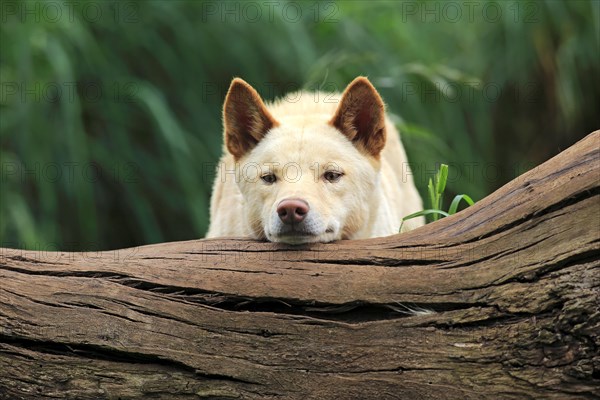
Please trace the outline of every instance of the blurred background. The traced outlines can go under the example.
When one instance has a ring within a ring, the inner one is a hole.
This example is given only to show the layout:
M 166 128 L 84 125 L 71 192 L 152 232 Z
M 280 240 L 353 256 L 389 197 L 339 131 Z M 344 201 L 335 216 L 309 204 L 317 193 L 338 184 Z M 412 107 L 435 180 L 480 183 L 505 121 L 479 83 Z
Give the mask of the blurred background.
M 600 125 L 600 1 L 423 1 L 328 1 L 273 2 L 159 1 L 45 1 L 5 1 L 1 2 L 0 91 L 0 246 L 38 250 L 106 250 L 159 242 L 200 238 L 207 232 L 209 203 L 214 171 L 222 147 L 221 106 L 231 78 L 241 76 L 269 100 L 298 89 L 340 91 L 357 75 L 367 75 L 379 90 L 400 130 L 421 194 L 441 162 L 450 166 L 446 203 L 456 194 L 466 193 L 476 201 L 578 141 Z

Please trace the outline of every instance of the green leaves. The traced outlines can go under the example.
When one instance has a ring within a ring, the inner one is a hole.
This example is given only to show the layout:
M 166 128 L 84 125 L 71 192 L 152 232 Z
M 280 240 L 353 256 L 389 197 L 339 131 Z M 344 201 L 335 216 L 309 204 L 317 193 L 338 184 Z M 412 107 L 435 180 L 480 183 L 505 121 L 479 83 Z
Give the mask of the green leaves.
M 433 209 L 438 211 L 441 207 L 443 198 L 443 194 L 445 190 L 448 174 L 448 165 L 442 163 L 435 177 L 433 182 L 429 179 L 428 189 L 430 198 L 430 203 Z M 432 216 L 434 221 L 439 218 L 439 213 L 434 213 Z
M 466 194 L 456 195 L 452 202 L 449 208 L 448 214 L 451 215 L 456 213 L 461 200 L 466 200 L 464 201 L 468 203 L 468 207 L 474 205 L 474 201 Z
M 436 199 L 426 215 L 429 220 L 443 218 L 443 193 L 467 193 L 478 199 L 515 177 L 515 164 L 537 165 L 596 126 L 600 62 L 597 56 L 600 7 L 597 1 L 496 2 L 502 11 L 494 23 L 488 22 L 484 2 L 472 16 L 464 6 L 459 17 L 449 19 L 443 4 L 410 3 L 416 12 L 409 15 L 399 2 L 291 2 L 286 0 L 272 5 L 213 2 L 97 2 L 89 9 L 84 2 L 57 2 L 59 15 L 48 1 L 12 2 L 0 27 L 0 114 L 0 156 L 4 174 L 0 179 L 0 238 L 6 246 L 26 248 L 53 248 L 74 250 L 120 248 L 146 243 L 203 237 L 208 224 L 208 206 L 216 164 L 222 148 L 222 104 L 231 78 L 238 75 L 254 85 L 267 101 L 299 89 L 339 91 L 357 75 L 368 75 L 385 100 L 389 114 L 396 114 L 409 161 L 432 168 L 436 160 L 446 160 L 452 167 L 451 179 L 433 179 L 429 188 L 427 174 L 415 174 L 415 182 L 424 198 Z M 500 176 L 490 178 L 483 173 L 486 163 L 497 165 Z M 471 203 L 463 195 L 447 213 Z M 544 139 L 539 140 L 540 121 L 544 121 Z M 525 153 L 533 144 L 536 151 Z
M 455 196 L 447 212 L 442 211 L 443 197 L 447 182 L 448 176 L 448 165 L 444 164 L 441 164 L 433 180 L 430 177 L 428 185 L 429 203 L 431 208 L 427 209 L 405 216 L 402 220 L 399 231 L 401 233 L 404 221 L 423 216 L 431 216 L 431 222 L 437 221 L 440 217 L 446 217 L 455 214 L 457 211 L 460 203 L 463 199 L 470 207 L 474 202 L 471 197 L 465 194 L 462 194 Z

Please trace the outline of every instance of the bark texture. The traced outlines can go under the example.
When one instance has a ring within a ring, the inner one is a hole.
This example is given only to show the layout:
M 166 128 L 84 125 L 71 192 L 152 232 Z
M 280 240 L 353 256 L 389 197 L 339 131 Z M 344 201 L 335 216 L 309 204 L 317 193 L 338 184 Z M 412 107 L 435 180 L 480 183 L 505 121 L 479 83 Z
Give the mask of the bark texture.
M 234 239 L 186 241 L 99 253 L 70 253 L 0 249 L 0 399 L 68 398 L 73 399 L 417 399 L 588 399 L 600 397 L 600 189 L 600 131 L 595 132 L 549 161 L 519 177 L 467 210 L 409 233 L 383 238 L 296 247 Z

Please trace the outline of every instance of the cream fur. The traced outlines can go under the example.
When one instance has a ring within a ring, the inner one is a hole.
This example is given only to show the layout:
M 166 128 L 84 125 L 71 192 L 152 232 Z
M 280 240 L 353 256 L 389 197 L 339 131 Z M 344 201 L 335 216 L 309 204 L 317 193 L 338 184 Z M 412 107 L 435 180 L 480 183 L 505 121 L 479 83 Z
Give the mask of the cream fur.
M 265 106 L 279 125 L 272 128 L 259 143 L 236 162 L 225 148 L 214 184 L 211 206 L 211 223 L 207 237 L 247 237 L 296 243 L 295 239 L 279 237 L 275 234 L 279 223 L 276 208 L 281 199 L 302 198 L 310 204 L 310 225 L 319 235 L 303 239 L 298 243 L 379 237 L 398 233 L 402 217 L 423 209 L 421 199 L 414 185 L 407 158 L 396 129 L 386 116 L 387 141 L 379 159 L 367 155 L 329 123 L 338 106 L 340 94 L 300 92 Z M 330 183 L 320 178 L 325 169 L 333 163 L 345 173 L 338 182 Z M 259 177 L 270 168 L 280 177 L 287 177 L 267 186 Z M 423 219 L 407 220 L 406 230 L 423 225 Z

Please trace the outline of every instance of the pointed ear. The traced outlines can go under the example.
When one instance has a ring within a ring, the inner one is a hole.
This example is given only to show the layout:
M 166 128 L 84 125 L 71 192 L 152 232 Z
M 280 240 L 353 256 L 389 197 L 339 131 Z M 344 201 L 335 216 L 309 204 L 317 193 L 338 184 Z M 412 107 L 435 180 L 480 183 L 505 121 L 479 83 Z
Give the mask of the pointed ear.
M 376 90 L 367 78 L 363 77 L 357 77 L 348 85 L 343 94 L 339 105 L 330 123 L 334 127 L 346 136 L 359 148 L 374 157 L 378 157 L 386 142 L 385 115 L 385 107 L 381 98 Z
M 271 128 L 279 125 L 269 112 L 255 89 L 243 80 L 239 78 L 235 78 L 232 82 L 226 97 L 223 110 L 225 138 L 225 144 L 229 152 L 233 155 L 236 160 L 240 158 L 255 146 Z

